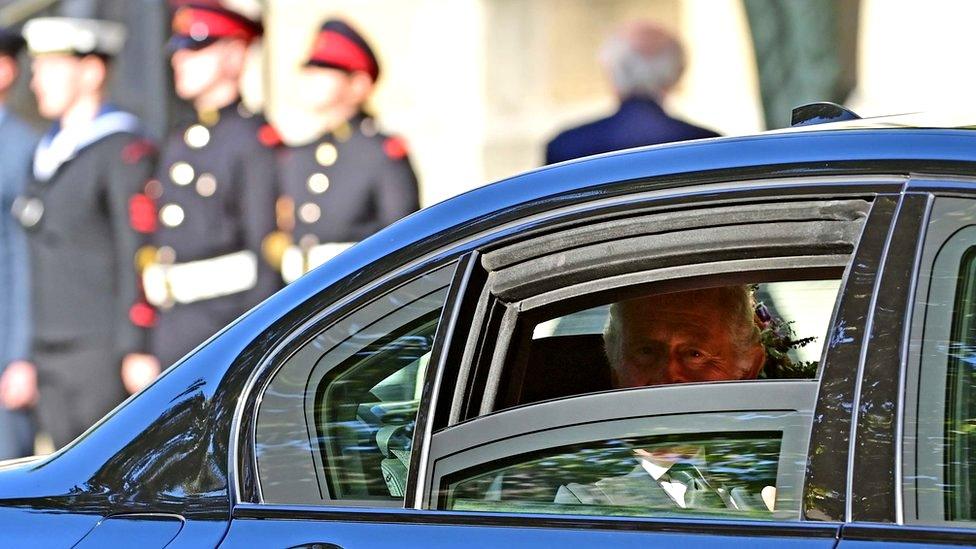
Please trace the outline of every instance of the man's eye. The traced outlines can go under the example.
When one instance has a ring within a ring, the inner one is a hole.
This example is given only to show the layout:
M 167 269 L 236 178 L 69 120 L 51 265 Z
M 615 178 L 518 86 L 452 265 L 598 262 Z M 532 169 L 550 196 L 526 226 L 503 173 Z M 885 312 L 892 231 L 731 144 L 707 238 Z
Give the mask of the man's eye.
M 709 355 L 705 352 L 699 349 L 689 348 L 684 351 L 683 353 L 686 360 L 692 363 L 704 363 L 709 359 Z

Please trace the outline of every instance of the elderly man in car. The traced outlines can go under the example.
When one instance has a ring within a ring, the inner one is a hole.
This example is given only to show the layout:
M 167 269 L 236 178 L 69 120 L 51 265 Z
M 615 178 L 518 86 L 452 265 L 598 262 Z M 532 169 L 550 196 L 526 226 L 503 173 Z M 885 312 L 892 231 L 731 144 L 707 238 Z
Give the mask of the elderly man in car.
M 744 286 L 726 286 L 642 297 L 612 304 L 604 337 L 613 388 L 631 388 L 678 383 L 746 380 L 758 377 L 766 357 L 755 318 L 755 309 L 750 290 Z M 740 487 L 724 486 L 709 478 L 707 470 L 707 447 L 697 444 L 670 444 L 634 449 L 635 468 L 626 475 L 602 479 L 592 484 L 573 483 L 560 487 L 555 499 L 556 503 L 700 509 L 772 510 L 775 490 L 768 486 L 759 494 L 749 493 Z

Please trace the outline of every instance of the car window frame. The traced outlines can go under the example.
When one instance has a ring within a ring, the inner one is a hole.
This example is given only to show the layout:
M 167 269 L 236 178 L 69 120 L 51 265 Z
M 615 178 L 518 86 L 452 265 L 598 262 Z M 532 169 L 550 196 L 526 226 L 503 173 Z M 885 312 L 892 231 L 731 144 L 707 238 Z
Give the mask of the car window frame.
M 477 336 L 481 341 L 469 341 L 463 363 L 472 373 L 468 378 L 464 403 L 452 410 L 451 424 L 489 413 L 495 409 L 500 377 L 510 346 L 525 312 L 567 298 L 567 293 L 560 288 L 524 291 L 514 297 L 503 295 L 508 288 L 503 284 L 500 295 L 495 295 L 493 288 L 485 288 L 479 310 L 482 315 L 474 323 L 484 322 Z M 710 273 L 732 273 L 751 265 L 750 271 L 782 270 L 784 258 L 790 254 L 781 253 L 782 241 L 767 246 L 753 239 L 742 239 L 746 246 L 757 251 L 767 249 L 771 250 L 771 259 L 758 252 L 759 258 L 718 258 L 707 261 L 698 257 L 691 263 L 674 266 L 654 266 L 622 274 L 613 273 L 587 281 L 572 283 L 573 292 L 568 294 L 571 299 L 581 293 L 595 293 L 652 283 L 662 288 L 681 278 L 712 278 Z M 699 217 L 700 208 L 728 209 L 730 205 L 747 211 L 781 210 L 784 205 L 857 201 L 857 197 L 835 198 L 827 195 L 809 199 L 793 197 L 761 197 L 745 203 L 718 201 L 707 206 L 695 205 L 693 209 L 670 209 L 666 207 L 650 212 L 634 209 L 629 216 L 620 216 L 617 221 L 626 233 L 627 225 L 662 215 L 689 215 Z M 546 263 L 554 256 L 557 263 L 580 248 L 576 241 L 568 248 L 557 247 L 542 254 L 537 253 L 527 259 L 519 257 L 523 243 L 517 242 L 514 254 L 503 250 L 502 255 L 513 255 L 522 262 L 511 260 L 518 269 L 536 262 Z M 801 253 L 795 267 L 805 267 L 811 269 L 837 267 L 838 252 L 826 253 Z M 799 245 L 811 245 L 811 236 L 804 233 L 803 229 L 816 226 L 816 230 L 824 230 L 833 218 L 825 217 L 818 220 L 806 218 L 796 223 L 796 236 L 787 235 Z M 721 224 L 708 221 L 699 221 L 681 229 L 685 235 L 698 231 L 709 231 L 719 227 L 727 232 L 728 223 Z M 595 243 L 634 241 L 641 238 L 656 238 L 654 234 L 635 238 L 631 233 L 617 237 L 603 238 Z M 848 260 L 856 251 L 860 236 L 846 235 L 853 239 L 852 250 L 843 256 Z M 724 250 L 723 246 L 702 242 L 702 251 Z M 867 212 L 861 222 L 861 232 L 870 219 L 873 206 L 868 203 Z M 791 223 L 772 220 L 789 233 Z M 542 236 L 559 243 L 559 232 Z M 489 256 L 485 268 L 496 266 Z M 485 387 L 480 394 L 470 387 Z M 746 223 L 735 227 L 748 227 L 752 232 L 752 225 Z M 459 393 L 454 400 L 456 404 L 463 400 Z M 494 271 L 487 276 L 492 284 Z M 834 226 L 843 224 L 835 219 Z

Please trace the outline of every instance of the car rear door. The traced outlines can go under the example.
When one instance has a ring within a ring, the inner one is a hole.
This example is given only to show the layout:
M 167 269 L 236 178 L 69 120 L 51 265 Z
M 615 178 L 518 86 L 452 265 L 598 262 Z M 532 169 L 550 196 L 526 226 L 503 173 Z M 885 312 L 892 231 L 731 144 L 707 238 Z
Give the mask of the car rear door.
M 583 251 L 579 270 L 562 263 L 563 272 L 584 273 L 553 282 L 546 276 L 546 263 L 564 252 L 525 257 L 528 276 L 547 280 L 539 294 L 504 293 L 537 286 L 496 274 L 484 248 L 398 273 L 342 308 L 323 312 L 280 348 L 257 377 L 243 409 L 235 467 L 238 472 L 237 500 L 225 544 L 335 547 L 553 545 L 644 547 L 748 542 L 752 546 L 833 547 L 845 512 L 851 412 L 874 287 L 903 182 L 897 178 L 836 178 L 703 186 L 606 205 L 542 227 L 535 223 L 533 235 L 562 231 L 577 248 L 580 230 L 599 236 L 609 222 L 613 238 L 638 246 L 636 260 L 593 262 L 592 251 Z M 501 404 L 511 367 L 512 331 L 532 307 L 553 308 L 586 294 L 700 279 L 711 285 L 722 279 L 815 279 L 826 273 L 841 280 L 818 371 L 813 379 L 658 387 L 573 396 L 506 409 Z M 775 465 L 776 513 L 618 513 L 579 507 L 572 512 L 527 500 L 504 506 L 482 499 L 452 496 L 511 478 L 504 468 L 601 453 L 621 440 L 655 443 L 662 437 L 687 437 L 726 448 L 739 441 Z M 662 225 L 666 232 L 698 247 L 656 268 L 639 267 L 664 253 L 640 239 L 657 239 L 656 234 L 634 236 L 630 228 Z

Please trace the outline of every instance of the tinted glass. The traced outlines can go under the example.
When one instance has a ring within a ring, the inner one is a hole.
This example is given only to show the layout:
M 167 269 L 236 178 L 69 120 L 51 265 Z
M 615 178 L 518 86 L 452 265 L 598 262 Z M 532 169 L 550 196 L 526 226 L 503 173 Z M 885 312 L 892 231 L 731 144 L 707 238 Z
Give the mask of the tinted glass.
M 904 511 L 906 520 L 931 524 L 976 523 L 976 200 L 939 198 L 934 203 L 922 256 L 910 345 L 910 360 L 918 368 L 909 370 L 907 380 L 904 463 Z
M 284 363 L 263 394 L 255 434 L 257 463 L 263 498 L 265 502 L 297 503 L 342 500 L 363 505 L 400 503 L 403 497 L 419 401 L 439 319 L 453 272 L 453 265 L 414 280 L 370 303 L 319 333 Z
M 780 433 L 775 432 L 727 434 L 703 433 L 694 435 L 623 438 L 550 450 L 537 455 L 520 457 L 507 466 L 497 467 L 449 483 L 442 506 L 447 509 L 637 516 L 658 516 L 672 514 L 739 516 L 751 518 L 772 518 L 776 505 L 777 470 L 780 453 Z

